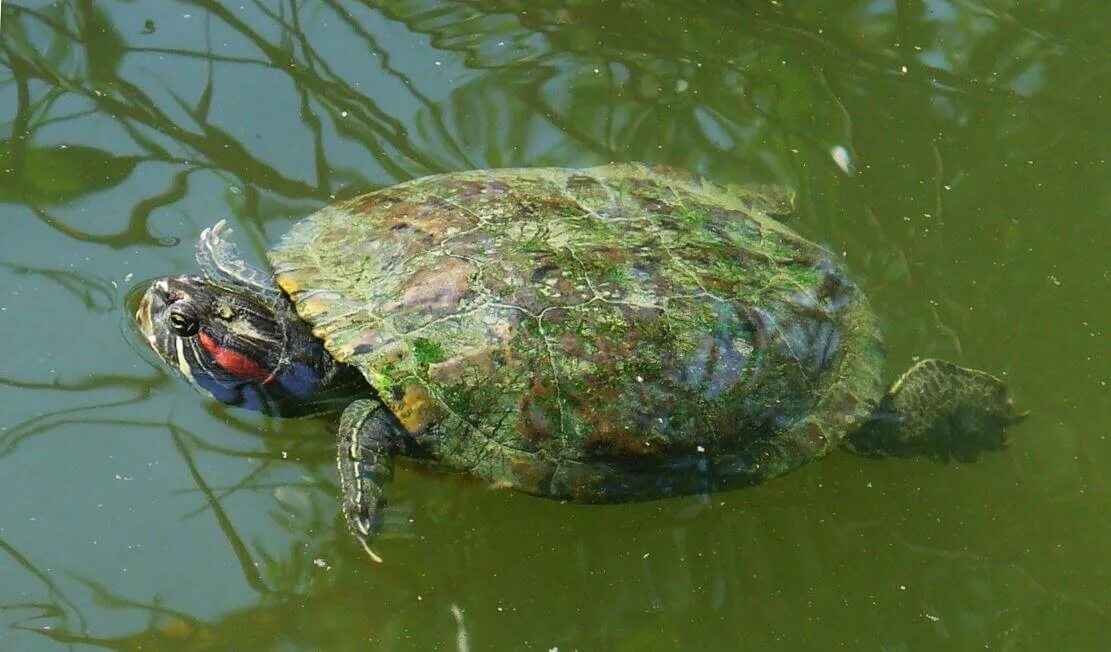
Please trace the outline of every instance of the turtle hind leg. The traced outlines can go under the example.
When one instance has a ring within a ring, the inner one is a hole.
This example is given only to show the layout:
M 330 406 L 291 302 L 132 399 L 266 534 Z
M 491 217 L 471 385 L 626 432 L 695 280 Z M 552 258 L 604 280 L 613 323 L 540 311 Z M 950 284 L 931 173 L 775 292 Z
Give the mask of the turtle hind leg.
M 850 450 L 872 456 L 899 456 L 924 455 L 943 460 L 955 458 L 961 461 L 973 461 L 983 450 L 999 450 L 1006 442 L 1005 429 L 1026 416 L 1016 413 L 1004 383 L 1000 379 L 981 371 L 964 368 L 942 360 L 928 359 L 916 364 L 895 382 L 882 400 L 873 418 L 858 431 L 847 436 L 846 445 Z
M 361 399 L 355 401 L 345 409 L 340 420 L 337 464 L 343 497 L 342 509 L 348 528 L 373 561 L 382 561 L 369 547 L 370 540 L 381 528 L 382 514 L 385 503 L 383 485 L 393 477 L 393 457 L 401 448 L 403 432 L 379 401 L 371 399 Z

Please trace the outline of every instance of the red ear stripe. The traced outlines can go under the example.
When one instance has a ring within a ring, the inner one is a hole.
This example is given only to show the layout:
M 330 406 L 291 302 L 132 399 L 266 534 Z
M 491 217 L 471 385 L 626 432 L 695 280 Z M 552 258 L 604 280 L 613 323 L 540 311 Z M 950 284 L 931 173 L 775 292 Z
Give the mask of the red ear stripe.
M 273 375 L 251 359 L 237 352 L 220 346 L 208 335 L 204 331 L 200 331 L 198 335 L 200 343 L 205 350 L 221 368 L 239 378 L 246 380 L 257 380 L 266 383 L 273 379 Z

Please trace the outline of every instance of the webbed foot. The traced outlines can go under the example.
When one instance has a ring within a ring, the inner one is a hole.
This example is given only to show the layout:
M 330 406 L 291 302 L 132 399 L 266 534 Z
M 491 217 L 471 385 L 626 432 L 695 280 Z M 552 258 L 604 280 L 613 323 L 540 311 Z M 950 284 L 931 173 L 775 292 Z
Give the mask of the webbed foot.
M 974 461 L 983 450 L 999 450 L 1007 443 L 1006 428 L 1024 419 L 1027 413 L 1017 413 L 1003 381 L 985 372 L 966 368 L 942 360 L 928 359 L 916 364 L 894 383 L 882 400 L 872 420 L 859 430 L 846 438 L 846 447 L 855 452 L 873 456 L 905 456 L 919 454 L 945 460 L 953 458 L 963 461 Z

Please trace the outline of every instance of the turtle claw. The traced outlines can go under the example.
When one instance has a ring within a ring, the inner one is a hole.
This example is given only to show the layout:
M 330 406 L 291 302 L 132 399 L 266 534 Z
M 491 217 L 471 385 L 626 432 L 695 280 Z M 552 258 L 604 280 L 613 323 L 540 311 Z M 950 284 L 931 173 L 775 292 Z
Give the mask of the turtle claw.
M 371 560 L 377 563 L 383 563 L 383 559 L 376 553 L 372 550 L 366 540 L 365 540 L 359 536 L 358 540 L 361 546 Z
M 211 252 L 215 252 L 219 250 L 222 244 L 223 236 L 230 236 L 234 231 L 227 226 L 227 220 L 220 220 L 211 227 L 207 227 L 201 231 L 198 246 L 204 246 Z
M 370 548 L 369 542 L 381 528 L 385 501 L 383 486 L 393 473 L 393 459 L 400 434 L 390 416 L 379 401 L 371 399 L 359 399 L 350 404 L 341 416 L 339 430 L 339 444 L 337 448 L 337 465 L 343 497 L 343 515 L 352 534 L 373 561 L 381 563 L 382 558 Z
M 201 232 L 196 247 L 196 260 L 204 275 L 212 282 L 230 289 L 242 291 L 263 299 L 272 305 L 276 305 L 282 302 L 282 294 L 269 272 L 252 266 L 243 259 L 235 244 L 227 238 L 233 233 L 226 220 L 220 220 L 211 227 L 205 229 Z

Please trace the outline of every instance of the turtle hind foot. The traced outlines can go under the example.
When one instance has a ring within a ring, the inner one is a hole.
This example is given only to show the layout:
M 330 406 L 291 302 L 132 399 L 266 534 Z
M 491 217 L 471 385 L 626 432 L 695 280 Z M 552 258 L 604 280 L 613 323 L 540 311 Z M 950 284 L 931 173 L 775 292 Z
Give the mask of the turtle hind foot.
M 985 372 L 966 368 L 942 360 L 928 359 L 919 362 L 898 379 L 884 397 L 872 419 L 860 431 L 847 436 L 847 447 L 856 452 L 875 457 L 924 455 L 939 460 L 974 461 L 984 450 L 999 450 L 1007 444 L 1006 429 L 1024 418 L 1027 413 L 1017 413 L 1003 381 Z

